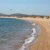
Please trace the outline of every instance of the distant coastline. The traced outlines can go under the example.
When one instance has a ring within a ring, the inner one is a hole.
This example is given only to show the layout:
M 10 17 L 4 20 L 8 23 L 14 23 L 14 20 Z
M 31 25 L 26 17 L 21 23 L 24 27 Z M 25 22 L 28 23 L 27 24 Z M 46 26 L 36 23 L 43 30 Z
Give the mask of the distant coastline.
M 0 13 L 0 18 L 10 18 L 8 17 L 13 18 L 29 18 L 27 17 L 36 18 L 48 18 L 46 19 L 50 18 L 50 16 L 42 15 L 30 15 L 18 13 L 12 14 L 9 15 Z

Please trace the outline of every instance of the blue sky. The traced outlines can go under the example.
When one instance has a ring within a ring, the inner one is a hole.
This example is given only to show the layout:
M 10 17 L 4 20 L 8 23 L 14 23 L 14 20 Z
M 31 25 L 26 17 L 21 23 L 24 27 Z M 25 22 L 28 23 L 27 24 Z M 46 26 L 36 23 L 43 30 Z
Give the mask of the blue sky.
M 41 15 L 50 15 L 50 0 L 0 0 L 0 13 L 10 14 L 15 13 L 19 13 L 28 14 Z M 9 10 L 12 9 L 11 11 Z

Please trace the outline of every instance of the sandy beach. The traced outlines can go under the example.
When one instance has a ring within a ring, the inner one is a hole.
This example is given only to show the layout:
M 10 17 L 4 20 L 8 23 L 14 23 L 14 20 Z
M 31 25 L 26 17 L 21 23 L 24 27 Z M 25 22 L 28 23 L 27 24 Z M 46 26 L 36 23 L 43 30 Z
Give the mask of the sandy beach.
M 39 25 L 41 29 L 40 35 L 38 36 L 38 40 L 36 42 L 29 46 L 29 50 L 50 50 L 50 19 L 42 18 L 23 18 L 24 20 L 31 21 L 37 23 L 37 25 Z
M 41 29 L 40 35 L 38 36 L 38 40 L 36 42 L 29 46 L 29 50 L 50 50 L 50 19 L 42 18 L 30 18 L 32 17 L 24 18 L 18 18 L 14 17 L 17 19 L 19 19 L 27 21 L 33 22 L 37 23 L 37 26 L 38 24 Z M 11 18 L 13 18 L 12 16 Z
M 40 36 L 38 36 L 38 40 L 30 46 L 29 47 L 30 50 L 50 50 L 50 19 L 47 19 L 43 18 L 45 19 L 38 18 L 40 19 L 35 18 L 37 19 L 32 19 L 32 21 L 34 21 L 40 26 L 41 30 Z

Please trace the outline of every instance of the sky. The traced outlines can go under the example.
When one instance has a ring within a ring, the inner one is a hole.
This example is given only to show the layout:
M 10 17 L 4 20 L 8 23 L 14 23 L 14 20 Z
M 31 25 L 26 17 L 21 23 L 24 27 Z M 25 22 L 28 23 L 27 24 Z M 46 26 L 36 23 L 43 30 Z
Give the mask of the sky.
M 40 15 L 49 15 L 50 17 L 50 0 L 0 0 L 0 13 L 9 14 L 18 13 L 27 14 Z

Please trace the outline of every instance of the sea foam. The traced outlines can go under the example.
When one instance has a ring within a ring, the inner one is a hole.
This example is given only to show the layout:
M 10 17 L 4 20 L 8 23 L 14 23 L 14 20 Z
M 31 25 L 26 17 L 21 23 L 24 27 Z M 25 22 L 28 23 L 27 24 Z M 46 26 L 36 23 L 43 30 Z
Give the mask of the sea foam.
M 34 34 L 36 33 L 36 29 L 34 28 L 32 28 L 33 33 L 32 31 L 31 36 L 32 37 L 30 37 L 26 39 L 25 38 L 25 42 L 19 50 L 29 50 L 28 45 L 32 42 L 33 42 L 35 38 Z M 34 24 L 36 23 L 32 24 L 32 25 L 36 25 Z

